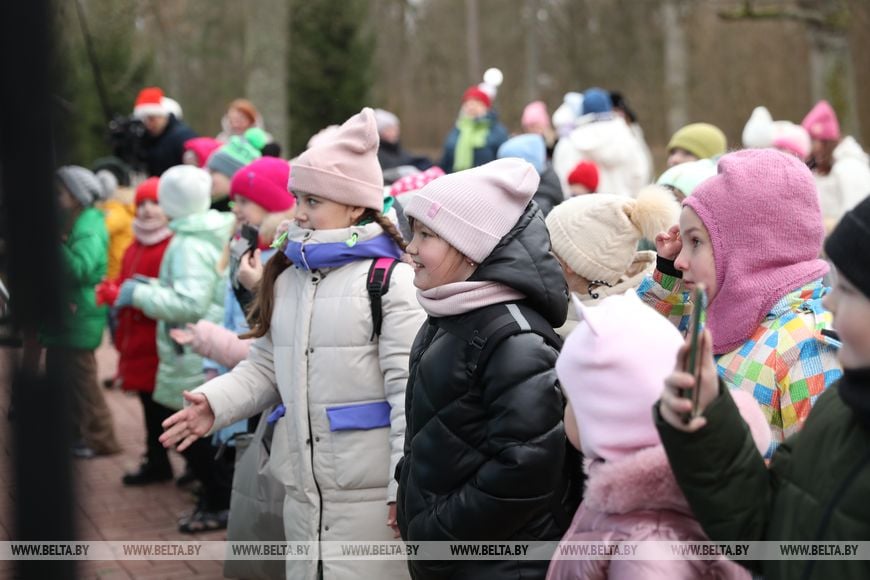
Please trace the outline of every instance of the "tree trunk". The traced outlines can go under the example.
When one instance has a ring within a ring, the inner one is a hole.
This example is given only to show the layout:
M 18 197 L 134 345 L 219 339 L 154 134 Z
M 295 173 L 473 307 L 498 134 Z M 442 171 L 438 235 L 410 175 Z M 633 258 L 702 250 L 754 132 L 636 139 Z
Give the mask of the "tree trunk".
M 256 10 L 245 10 L 245 68 L 247 75 L 245 86 L 246 94 L 258 108 L 265 121 L 266 129 L 282 147 L 285 152 L 289 149 L 287 76 L 288 72 L 287 57 L 288 53 L 289 5 L 286 0 L 260 0 Z
M 664 58 L 665 94 L 668 105 L 667 116 L 667 129 L 670 136 L 688 123 L 689 116 L 688 105 L 688 72 L 689 68 L 688 51 L 684 26 L 683 4 L 681 0 L 665 0 L 661 6 L 664 35 Z
M 479 32 L 479 19 L 478 0 L 465 0 L 466 8 L 467 43 L 468 57 L 468 73 L 470 78 L 470 82 L 475 84 L 482 82 L 481 59 Z
M 827 99 L 837 112 L 839 121 L 844 134 L 860 135 L 860 129 L 856 101 L 855 75 L 853 69 L 846 30 L 833 30 L 810 26 L 808 30 L 810 53 L 809 62 L 812 100 L 816 102 L 821 99 Z

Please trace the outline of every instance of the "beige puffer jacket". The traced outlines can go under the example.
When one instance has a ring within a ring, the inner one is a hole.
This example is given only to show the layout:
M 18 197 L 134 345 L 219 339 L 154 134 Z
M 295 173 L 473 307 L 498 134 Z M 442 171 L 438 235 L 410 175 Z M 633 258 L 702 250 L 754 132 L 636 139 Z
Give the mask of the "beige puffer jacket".
M 282 400 L 287 412 L 275 425 L 270 463 L 273 475 L 285 485 L 284 521 L 286 541 L 372 541 L 393 540 L 393 533 L 386 525 L 389 501 L 395 501 L 397 485 L 392 476 L 403 451 L 405 425 L 404 402 L 411 345 L 425 318 L 416 298 L 411 268 L 402 262 L 394 268 L 388 292 L 382 296 L 383 324 L 379 339 L 372 340 L 372 314 L 365 281 L 372 261 L 365 259 L 336 268 L 310 271 L 290 267 L 276 280 L 274 308 L 270 333 L 253 342 L 248 358 L 227 374 L 213 380 L 196 390 L 206 395 L 216 417 L 214 430 L 255 414 Z M 360 578 L 408 578 L 406 562 L 396 561 L 323 561 L 324 580 Z M 380 402 L 389 404 L 390 427 L 332 431 L 328 410 L 335 414 L 335 408 Z M 361 242 L 383 233 L 379 226 L 372 224 L 342 230 L 290 231 L 290 239 L 312 243 L 344 242 L 356 231 Z M 317 561 L 287 560 L 287 579 L 314 579 L 317 575 Z

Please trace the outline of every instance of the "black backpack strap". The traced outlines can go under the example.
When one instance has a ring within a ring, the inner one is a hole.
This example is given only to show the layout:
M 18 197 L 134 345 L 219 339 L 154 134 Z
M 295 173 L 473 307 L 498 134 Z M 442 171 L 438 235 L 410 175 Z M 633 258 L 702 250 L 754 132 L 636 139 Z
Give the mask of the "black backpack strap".
M 390 279 L 393 271 L 398 262 L 395 258 L 382 257 L 373 260 L 368 272 L 366 286 L 370 301 L 373 324 L 373 332 L 370 339 L 372 341 L 381 334 L 383 317 L 382 298 L 389 290 Z

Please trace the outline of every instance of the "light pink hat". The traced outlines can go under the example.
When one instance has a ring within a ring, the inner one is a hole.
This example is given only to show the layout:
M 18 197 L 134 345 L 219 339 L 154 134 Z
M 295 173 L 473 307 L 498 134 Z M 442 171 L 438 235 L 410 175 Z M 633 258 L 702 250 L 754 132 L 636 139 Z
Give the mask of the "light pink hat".
M 494 249 L 497 244 L 516 224 L 536 192 L 540 179 L 539 174 L 531 164 L 517 158 L 503 158 L 472 169 L 458 172 L 435 179 L 419 190 L 405 208 L 405 215 L 424 224 L 465 256 L 478 263 L 483 261 Z
M 837 117 L 835 112 L 829 103 L 825 100 L 821 100 L 816 104 L 806 116 L 801 123 L 813 139 L 822 140 L 838 140 L 841 134 Z
M 557 375 L 572 405 L 578 426 L 583 453 L 588 458 L 601 458 L 607 461 L 616 460 L 645 448 L 661 444 L 653 421 L 652 408 L 661 395 L 666 377 L 674 370 L 678 351 L 684 340 L 675 326 L 638 298 L 632 289 L 625 294 L 607 297 L 595 307 L 585 307 L 575 296 L 574 303 L 581 321 L 567 339 L 556 364 Z
M 383 174 L 377 158 L 379 140 L 374 113 L 371 108 L 364 108 L 360 113 L 348 119 L 329 139 L 315 145 L 300 155 L 294 162 L 289 184 L 290 191 L 297 193 L 306 193 L 349 206 L 370 208 L 381 212 L 383 208 Z
M 533 101 L 526 106 L 523 112 L 521 122 L 523 127 L 526 127 L 534 125 L 543 126 L 550 126 L 550 119 L 545 102 L 538 100 L 540 101 Z
M 793 154 L 803 161 L 808 158 L 811 150 L 811 142 L 810 135 L 803 126 L 786 121 L 774 123 L 774 138 L 772 144 L 774 148 Z

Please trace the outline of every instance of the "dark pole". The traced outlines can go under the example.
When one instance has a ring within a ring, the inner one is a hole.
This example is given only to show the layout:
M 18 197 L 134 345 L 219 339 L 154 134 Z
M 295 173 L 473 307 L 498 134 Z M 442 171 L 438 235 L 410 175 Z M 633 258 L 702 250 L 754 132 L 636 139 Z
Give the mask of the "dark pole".
M 26 335 L 33 336 L 39 328 L 58 324 L 60 309 L 60 272 L 58 223 L 55 205 L 53 152 L 56 144 L 52 121 L 51 66 L 55 9 L 48 0 L 29 0 L 25 2 L 0 2 L 0 71 L 5 79 L 15 79 L 0 94 L 0 178 L 0 195 L 3 201 L 7 237 L 10 301 L 15 323 Z M 19 367 L 14 370 L 13 393 L 14 416 L 12 424 L 15 479 L 14 497 L 15 521 L 14 539 L 24 541 L 68 541 L 74 539 L 69 413 L 60 377 L 40 375 L 34 368 Z M 75 566 L 73 561 L 19 561 L 15 577 L 24 579 L 75 578 Z

